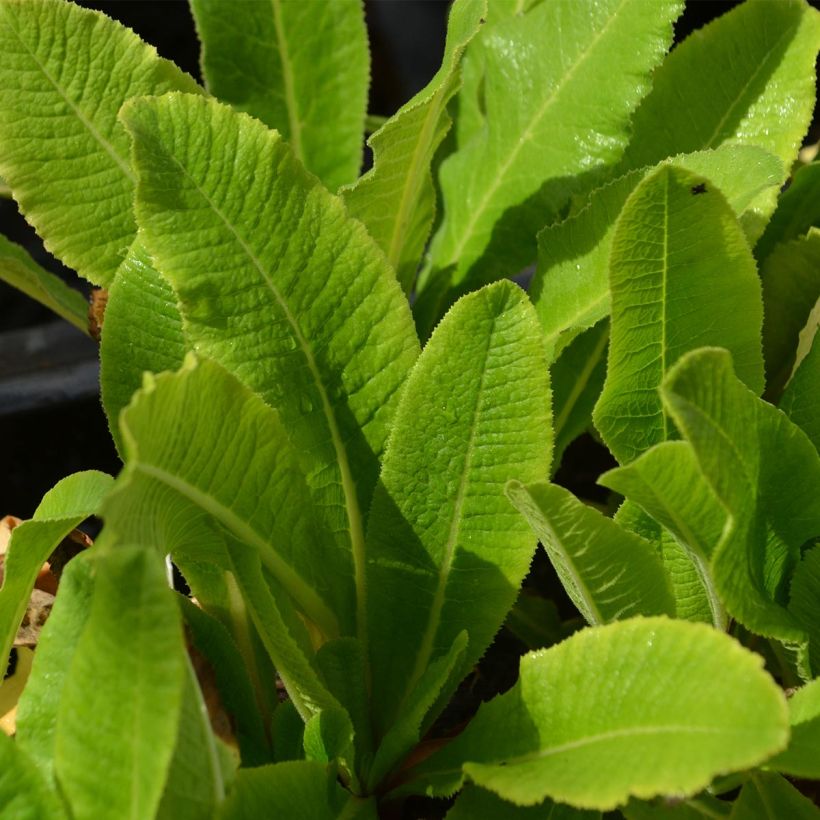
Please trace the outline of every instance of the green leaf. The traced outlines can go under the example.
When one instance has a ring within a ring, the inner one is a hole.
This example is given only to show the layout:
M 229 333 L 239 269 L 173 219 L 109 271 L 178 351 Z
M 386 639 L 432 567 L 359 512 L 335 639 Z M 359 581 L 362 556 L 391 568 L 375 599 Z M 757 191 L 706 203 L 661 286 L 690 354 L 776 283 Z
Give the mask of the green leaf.
M 675 608 L 668 577 L 654 545 L 637 535 L 623 529 L 616 523 L 580 501 L 565 488 L 543 482 L 526 486 L 518 482 L 511 482 L 507 489 L 508 497 L 528 522 L 543 545 L 568 595 L 589 624 L 602 624 L 636 615 L 674 614 Z
M 529 650 L 540 649 L 555 644 L 568 634 L 554 601 L 529 592 L 524 588 L 520 593 L 505 622 L 505 627 Z
M 262 713 L 248 673 L 236 643 L 225 625 L 186 598 L 180 597 L 179 602 L 192 645 L 208 660 L 214 673 L 222 704 L 230 715 L 240 751 L 243 765 L 253 766 L 271 762 L 271 752 L 265 733 Z
M 49 781 L 53 783 L 56 725 L 65 683 L 78 642 L 89 617 L 96 578 L 93 571 L 93 553 L 87 551 L 69 562 L 60 578 L 60 590 L 48 619 L 40 635 L 31 674 L 18 704 L 16 744 L 29 755 Z
M 469 646 L 462 661 L 461 676 L 480 658 L 511 608 L 532 557 L 536 541 L 504 496 L 503 489 L 510 477 L 532 482 L 548 475 L 551 445 L 550 402 L 547 367 L 536 316 L 524 292 L 511 283 L 503 281 L 463 298 L 439 325 L 411 373 L 404 390 L 373 501 L 367 537 L 369 642 L 376 735 L 380 738 L 399 717 L 429 665 L 449 650 L 461 630 L 469 631 Z
M 705 793 L 681 802 L 673 798 L 659 798 L 651 802 L 631 800 L 628 805 L 621 810 L 626 820 L 718 820 L 723 817 L 728 818 L 732 804 L 715 798 Z
M 303 737 L 303 745 L 306 758 L 325 764 L 348 757 L 350 753 L 354 737 L 352 722 L 345 709 L 337 707 L 329 707 L 321 710 L 312 715 L 305 725 Z
M 796 691 L 788 701 L 790 714 L 791 734 L 788 747 L 768 762 L 770 768 L 791 776 L 806 778 L 820 778 L 820 679 L 817 679 Z
M 291 700 L 286 700 L 274 711 L 272 726 L 272 737 L 274 753 L 274 762 L 279 763 L 304 759 L 304 753 L 303 740 L 305 723 Z
M 781 820 L 785 818 L 792 820 L 820 820 L 820 810 L 785 779 L 773 773 L 755 772 L 743 788 L 730 816 L 730 820 Z
M 761 272 L 764 306 L 763 343 L 766 368 L 767 396 L 778 397 L 788 379 L 794 365 L 799 336 L 820 296 L 820 229 L 812 228 L 807 236 L 776 246 L 764 262 Z
M 133 96 L 160 94 L 173 89 L 197 92 L 197 83 L 126 28 L 102 14 L 70 3 L 45 0 L 4 0 L 0 5 L 0 53 L 4 54 L 0 74 L 0 173 L 12 189 L 22 212 L 44 240 L 47 248 L 67 265 L 94 283 L 107 286 L 137 232 L 132 211 L 135 176 L 129 165 L 129 140 L 116 115 L 123 102 Z
M 820 170 L 820 161 L 800 167 L 794 174 L 789 186 L 781 195 L 775 212 L 754 249 L 757 260 L 765 260 L 778 244 L 792 240 L 804 235 L 813 227 L 820 227 Z
M 186 660 L 180 715 L 176 743 L 168 771 L 167 780 L 156 816 L 158 820 L 175 820 L 180 817 L 189 820 L 210 820 L 225 796 L 225 787 L 218 748 L 202 693 L 189 656 Z
M 710 570 L 711 557 L 722 536 L 728 513 L 717 499 L 700 470 L 694 451 L 687 442 L 676 441 L 659 443 L 627 465 L 604 473 L 599 479 L 599 483 L 614 490 L 640 506 L 644 511 L 672 533 L 694 567 L 707 594 L 713 623 L 720 629 L 727 628 L 726 616 Z
M 190 0 L 202 49 L 202 68 L 209 92 L 281 133 L 306 168 L 315 173 L 331 191 L 356 179 L 360 170 L 369 76 L 369 55 L 362 0 L 327 0 L 307 3 L 276 0 L 266 3 L 243 3 L 241 10 L 220 0 Z
M 68 286 L 58 277 L 44 269 L 39 265 L 19 246 L 0 234 L 0 280 L 16 288 L 48 308 L 83 332 L 88 334 L 88 305 L 80 292 Z
M 808 667 L 812 676 L 820 675 L 820 602 L 820 551 L 820 545 L 815 545 L 804 553 L 794 572 L 791 582 L 788 610 L 797 620 L 808 635 L 807 659 L 801 658 L 803 665 Z
M 583 208 L 565 220 L 542 230 L 538 237 L 538 266 L 530 290 L 549 344 L 560 350 L 579 329 L 591 326 L 609 314 L 610 304 L 608 269 L 616 221 L 631 193 L 653 170 L 640 168 L 592 192 Z M 758 211 L 760 198 L 780 186 L 783 174 L 781 161 L 757 147 L 729 144 L 716 149 L 678 155 L 662 163 L 675 165 L 707 179 L 722 192 L 739 220 L 748 239 L 764 216 Z
M 280 412 L 316 503 L 335 538 L 338 555 L 351 556 L 358 602 L 357 629 L 364 630 L 364 521 L 378 474 L 378 462 L 406 375 L 419 352 L 407 301 L 381 253 L 360 223 L 347 217 L 342 202 L 325 191 L 313 177 L 305 173 L 281 139 L 258 122 L 211 100 L 182 95 L 167 95 L 163 98 L 131 102 L 122 114 L 134 138 L 135 162 L 140 177 L 136 207 L 147 250 L 179 296 L 188 341 L 197 351 L 220 362 Z
M 734 374 L 728 351 L 708 348 L 686 354 L 670 372 L 661 390 L 666 410 L 694 449 L 700 468 L 718 498 L 731 515 L 712 557 L 712 573 L 727 610 L 750 630 L 791 643 L 804 642 L 806 635 L 797 620 L 785 608 L 786 583 L 798 560 L 802 545 L 820 530 L 820 501 L 815 488 L 820 485 L 820 458 L 808 438 L 777 409 L 757 398 Z
M 169 284 L 153 266 L 138 239 L 132 246 L 116 273 L 109 289 L 100 344 L 100 381 L 102 402 L 118 452 L 123 455 L 125 451 L 118 423 L 119 414 L 127 406 L 136 390 L 141 387 L 144 372 L 158 373 L 181 367 L 187 347 L 175 295 Z
M 452 808 L 446 815 L 446 820 L 600 820 L 601 813 L 581 810 L 568 806 L 547 801 L 536 806 L 521 807 L 503 800 L 490 792 L 474 786 L 467 786 L 462 790 Z
M 363 800 L 348 793 L 337 783 L 334 769 L 313 761 L 293 761 L 255 768 L 241 770 L 219 816 L 220 820 L 258 820 L 262 817 L 283 818 L 290 820 L 376 820 L 375 805 L 372 800 Z
M 516 272 L 536 258 L 534 235 L 574 194 L 592 188 L 605 167 L 618 160 L 627 140 L 629 115 L 649 88 L 649 76 L 671 41 L 672 25 L 682 6 L 673 0 L 662 0 L 649 6 L 641 0 L 607 0 L 592 7 L 569 0 L 550 0 L 521 16 L 512 16 L 494 26 L 483 38 L 485 126 L 441 165 L 441 185 L 445 217 L 430 249 L 430 267 L 419 286 L 423 289 L 442 276 L 452 284 L 454 294 Z M 430 327 L 441 313 L 437 307 L 421 318 Z M 597 104 L 592 108 L 585 102 L 593 93 Z
M 735 217 L 723 196 L 701 177 L 667 165 L 645 179 L 631 195 L 617 223 L 610 260 L 612 312 L 607 378 L 593 415 L 597 430 L 620 463 L 627 463 L 653 445 L 670 438 L 673 432 L 657 391 L 670 368 L 684 352 L 709 344 L 725 346 L 732 352 L 739 377 L 758 393 L 763 388 L 763 365 L 760 338 L 762 315 L 760 288 L 753 257 Z
M 553 394 L 553 404 L 555 447 L 553 469 L 557 469 L 564 451 L 568 445 L 592 425 L 592 411 L 603 386 L 606 373 L 606 353 L 609 337 L 609 323 L 604 320 L 572 340 L 553 363 L 550 372 Z
M 424 787 L 429 794 L 450 794 L 466 777 L 512 802 L 531 806 L 547 797 L 582 808 L 610 810 L 632 796 L 647 799 L 659 794 L 690 795 L 702 790 L 718 774 L 753 767 L 784 747 L 788 737 L 788 715 L 782 692 L 763 669 L 762 659 L 712 627 L 662 618 L 637 619 L 583 630 L 557 646 L 523 657 L 519 681 L 513 689 L 482 707 L 465 732 L 410 773 L 415 792 Z
M 113 484 L 112 477 L 97 471 L 84 471 L 67 477 L 56 484 L 43 498 L 31 519 L 13 529 L 3 567 L 3 584 L 0 592 L 0 663 L 5 664 L 15 636 L 25 614 L 36 579 L 42 566 L 62 540 L 83 521 L 98 512 L 102 500 Z
M 184 677 L 185 649 L 178 610 L 166 581 L 164 564 L 159 554 L 142 548 L 123 548 L 96 554 L 94 595 L 90 615 L 79 640 L 65 682 L 57 718 L 55 773 L 74 816 L 95 816 L 102 805 L 110 816 L 125 818 L 154 818 L 161 797 L 177 736 Z M 100 776 L 99 762 L 105 759 L 105 777 Z
M 459 64 L 463 51 L 478 30 L 486 10 L 486 0 L 462 0 L 453 5 L 448 25 L 447 41 L 441 67 L 429 83 L 380 128 L 367 142 L 374 154 L 373 168 L 350 188 L 342 192 L 349 213 L 364 223 L 394 269 L 405 292 L 409 292 L 433 222 L 436 196 L 430 167 L 436 151 L 450 128 L 451 121 L 446 109 L 460 82 Z
M 820 407 L 816 399 L 820 392 L 820 334 L 815 334 L 809 352 L 796 368 L 779 403 L 780 409 L 809 436 L 816 449 L 820 452 Z
M 801 0 L 767 0 L 742 4 L 690 36 L 674 50 L 653 76 L 653 87 L 634 115 L 632 138 L 621 165 L 624 170 L 652 164 L 677 153 L 713 148 L 728 142 L 759 146 L 779 158 L 784 165 L 784 180 L 810 123 L 814 103 L 815 59 L 820 43 L 820 15 Z
M 42 774 L 16 742 L 0 731 L 0 804 L 6 817 L 12 817 L 16 820 L 56 820 L 66 817 L 56 794 L 49 788 Z

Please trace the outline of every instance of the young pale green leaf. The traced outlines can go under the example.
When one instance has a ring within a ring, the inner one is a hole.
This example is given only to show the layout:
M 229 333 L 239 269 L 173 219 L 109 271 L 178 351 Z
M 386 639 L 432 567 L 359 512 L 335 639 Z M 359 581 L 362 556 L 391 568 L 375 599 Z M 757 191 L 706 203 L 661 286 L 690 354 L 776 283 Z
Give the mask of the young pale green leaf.
M 788 380 L 794 366 L 799 336 L 820 296 L 820 229 L 812 228 L 806 236 L 775 247 L 764 263 L 761 272 L 764 306 L 763 343 L 766 372 L 767 396 L 778 397 Z
M 109 528 L 126 542 L 154 545 L 186 561 L 232 568 L 225 549 L 225 537 L 232 537 L 260 559 L 297 607 L 327 636 L 337 635 L 342 623 L 351 623 L 354 609 L 350 555 L 340 554 L 323 524 L 321 511 L 314 508 L 295 454 L 276 412 L 216 363 L 190 357 L 180 371 L 147 378 L 145 386 L 120 417 L 126 449 L 126 466 L 103 510 Z
M 184 679 L 185 649 L 178 609 L 166 581 L 164 564 L 158 553 L 141 548 L 123 547 L 97 554 L 92 566 L 96 576 L 91 610 L 66 677 L 58 711 L 55 741 L 55 775 L 75 817 L 97 816 L 102 805 L 108 815 L 123 818 L 153 818 L 160 801 L 176 741 Z M 105 777 L 100 776 L 99 761 L 105 760 Z
M 750 630 L 791 643 L 804 642 L 807 635 L 795 617 L 785 609 L 786 583 L 799 559 L 801 546 L 820 531 L 820 501 L 815 488 L 820 485 L 820 457 L 804 433 L 777 409 L 757 398 L 734 374 L 728 351 L 708 348 L 686 354 L 670 372 L 661 389 L 666 410 L 692 446 L 704 476 L 731 516 L 712 555 L 712 573 L 725 608 Z
M 197 92 L 196 83 L 126 28 L 102 14 L 70 3 L 45 0 L 4 0 L 0 5 L 0 53 L 4 54 L 0 74 L 0 172 L 11 187 L 20 208 L 53 254 L 95 284 L 108 285 L 136 233 L 132 208 L 135 179 L 128 157 L 129 139 L 116 116 L 121 105 L 132 96 L 160 94 L 173 89 Z
M 791 735 L 788 747 L 768 762 L 770 768 L 791 776 L 816 779 L 820 777 L 820 679 L 816 679 L 794 693 L 789 700 Z
M 629 196 L 652 169 L 638 169 L 592 192 L 583 208 L 567 219 L 541 231 L 538 238 L 538 264 L 531 291 L 548 343 L 560 350 L 579 329 L 588 327 L 608 315 L 610 308 L 608 268 L 616 221 Z M 756 146 L 730 144 L 714 149 L 679 155 L 666 161 L 707 179 L 722 192 L 731 208 L 738 217 L 748 239 L 764 216 L 758 211 L 760 197 L 779 188 L 783 175 L 781 161 Z
M 60 820 L 66 817 L 56 793 L 50 787 L 40 772 L 29 757 L 12 738 L 0 730 L 0 806 L 5 817 L 21 820 Z
M 810 350 L 797 367 L 787 385 L 779 404 L 780 409 L 809 436 L 816 449 L 820 452 L 820 407 L 817 398 L 820 393 L 820 332 L 814 336 Z
M 108 292 L 100 345 L 100 381 L 102 402 L 118 452 L 123 455 L 125 451 L 118 422 L 120 412 L 127 406 L 136 390 L 141 387 L 144 372 L 158 373 L 181 367 L 186 350 L 184 333 L 175 295 L 167 281 L 156 271 L 138 239 L 132 246 L 116 273 Z
M 211 820 L 214 816 L 216 808 L 224 799 L 225 787 L 217 741 L 212 729 L 206 705 L 190 657 L 185 662 L 182 702 L 175 748 L 168 770 L 167 780 L 156 815 L 156 820 L 176 820 L 181 817 L 187 820 Z
M 240 9 L 222 0 L 191 0 L 191 7 L 202 47 L 202 70 L 210 93 L 255 117 L 282 134 L 299 160 L 331 190 L 354 181 L 360 172 L 369 76 L 369 55 L 362 0 L 333 0 L 329 2 L 290 2 L 286 0 L 243 3 Z
M 461 792 L 447 815 L 445 820 L 600 820 L 601 812 L 578 809 L 567 805 L 554 803 L 549 800 L 536 806 L 519 806 L 501 799 L 491 792 L 468 784 Z
M 291 820 L 377 820 L 375 801 L 357 798 L 342 788 L 337 781 L 334 769 L 313 761 L 293 761 L 249 769 L 242 769 L 219 815 L 219 820 L 258 820 L 263 817 L 284 818 Z
M 113 484 L 112 477 L 97 471 L 85 471 L 68 476 L 56 484 L 43 498 L 32 518 L 13 529 L 3 565 L 3 581 L 0 590 L 0 664 L 5 664 L 15 636 L 26 611 L 32 590 L 42 565 L 65 537 L 83 521 L 98 512 L 101 502 Z
M 345 709 L 336 707 L 322 709 L 311 716 L 304 726 L 303 745 L 306 759 L 326 764 L 338 759 L 344 759 L 350 755 L 354 737 L 353 727 L 350 718 Z
M 610 261 L 610 286 L 612 297 L 612 316 L 606 384 L 592 415 L 597 429 L 619 462 L 625 464 L 653 445 L 672 437 L 672 429 L 657 392 L 671 366 L 686 352 L 708 344 L 724 346 L 732 352 L 739 377 L 759 394 L 763 387 L 763 363 L 760 339 L 762 312 L 760 286 L 753 257 L 732 210 L 720 192 L 701 177 L 673 166 L 665 166 L 646 178 L 630 196 L 616 226 Z
M 460 0 L 451 9 L 446 45 L 441 67 L 432 80 L 367 141 L 374 154 L 373 168 L 342 194 L 350 214 L 363 222 L 395 270 L 400 283 L 407 293 L 411 290 L 418 265 L 433 222 L 436 196 L 430 167 L 435 153 L 450 128 L 451 121 L 446 109 L 459 84 L 459 63 L 465 48 L 475 35 L 486 12 L 486 0 Z
M 599 479 L 599 483 L 621 494 L 639 506 L 656 521 L 672 533 L 697 571 L 699 579 L 707 593 L 713 622 L 717 628 L 726 628 L 726 617 L 710 571 L 710 559 L 723 534 L 728 512 L 717 499 L 700 470 L 694 451 L 687 442 L 676 441 L 659 443 L 627 465 L 604 473 Z
M 787 817 L 791 820 L 820 820 L 820 809 L 785 779 L 775 773 L 754 772 L 742 789 L 730 816 L 730 820 L 782 820 Z
M 553 470 L 558 468 L 563 453 L 568 445 L 592 424 L 592 411 L 603 386 L 606 373 L 606 353 L 609 337 L 609 324 L 605 319 L 582 333 L 565 348 L 551 366 L 550 375 L 552 384 L 555 446 Z
M 231 717 L 243 764 L 253 766 L 271 762 L 271 749 L 264 730 L 263 710 L 257 702 L 257 696 L 251 683 L 250 676 L 236 643 L 225 625 L 186 598 L 180 597 L 179 602 L 189 638 L 194 648 L 206 658 L 213 670 L 222 704 Z
M 763 261 L 774 249 L 776 245 L 795 239 L 807 233 L 810 228 L 820 226 L 820 162 L 816 161 L 798 169 L 794 175 L 788 188 L 782 193 L 776 210 L 754 250 L 757 259 Z
M 348 218 L 342 202 L 325 191 L 315 178 L 305 172 L 280 138 L 257 121 L 214 101 L 186 95 L 167 95 L 159 99 L 135 101 L 125 107 L 123 117 L 134 138 L 134 159 L 138 173 L 137 213 L 147 249 L 180 298 L 187 339 L 196 350 L 220 362 L 279 411 L 317 504 L 335 537 L 338 555 L 352 557 L 359 606 L 364 606 L 364 521 L 378 474 L 378 464 L 403 383 L 419 352 L 408 304 L 383 255 L 358 221 Z M 365 614 L 358 612 L 357 629 L 364 630 Z
M 629 116 L 649 87 L 649 75 L 669 46 L 673 21 L 682 9 L 677 0 L 661 0 L 648 6 L 643 0 L 606 0 L 591 7 L 571 0 L 549 0 L 521 16 L 512 16 L 496 25 L 482 39 L 486 125 L 441 165 L 441 185 L 445 217 L 430 249 L 430 266 L 419 285 L 426 287 L 443 278 L 453 291 L 437 305 L 423 307 L 428 315 L 418 317 L 430 328 L 454 294 L 519 271 L 536 257 L 534 235 L 577 192 L 590 189 L 605 168 L 618 160 L 627 141 Z M 585 102 L 594 91 L 597 104 L 592 108 Z
M 795 570 L 791 582 L 788 609 L 801 625 L 808 635 L 807 656 L 800 659 L 809 673 L 806 677 L 820 675 L 820 603 L 820 546 L 816 545 L 805 552 Z
M 814 103 L 815 59 L 820 43 L 820 15 L 802 0 L 766 0 L 741 4 L 688 38 L 670 54 L 653 77 L 653 87 L 636 112 L 633 121 L 633 135 L 622 162 L 624 170 L 652 164 L 676 153 L 713 148 L 729 141 L 758 146 L 777 156 L 784 165 L 784 181 L 810 122 Z
M 95 582 L 91 553 L 84 553 L 68 563 L 60 578 L 60 594 L 56 599 L 51 613 L 41 633 L 31 674 L 18 704 L 16 742 L 33 760 L 49 782 L 53 782 L 56 724 L 65 681 L 79 640 L 89 616 Z
M 762 659 L 712 627 L 662 618 L 640 618 L 581 631 L 557 646 L 524 656 L 517 686 L 481 708 L 464 733 L 414 770 L 405 788 L 435 794 L 451 794 L 466 777 L 512 802 L 530 806 L 548 797 L 582 808 L 609 810 L 633 797 L 647 799 L 659 794 L 692 795 L 705 788 L 716 775 L 754 766 L 785 747 L 788 737 L 788 713 L 782 691 L 762 668 Z
M 399 718 L 429 666 L 449 651 L 461 630 L 469 631 L 469 644 L 459 670 L 461 677 L 484 653 L 514 601 L 533 554 L 536 540 L 504 496 L 503 488 L 511 477 L 533 482 L 548 475 L 551 448 L 550 399 L 547 366 L 535 313 L 523 291 L 510 282 L 499 282 L 462 299 L 439 325 L 410 375 L 402 397 L 372 505 L 367 536 L 368 572 L 368 625 L 376 736 L 381 737 Z
M 84 333 L 88 333 L 88 305 L 80 292 L 68 286 L 58 277 L 42 268 L 19 246 L 0 235 L 0 279 L 21 291 L 72 324 Z
M 528 522 L 543 545 L 567 593 L 589 624 L 602 624 L 640 614 L 647 615 L 674 614 L 675 606 L 668 578 L 659 555 L 654 545 L 635 534 L 623 529 L 616 523 L 580 501 L 565 488 L 543 482 L 526 486 L 517 482 L 510 482 L 506 494 Z

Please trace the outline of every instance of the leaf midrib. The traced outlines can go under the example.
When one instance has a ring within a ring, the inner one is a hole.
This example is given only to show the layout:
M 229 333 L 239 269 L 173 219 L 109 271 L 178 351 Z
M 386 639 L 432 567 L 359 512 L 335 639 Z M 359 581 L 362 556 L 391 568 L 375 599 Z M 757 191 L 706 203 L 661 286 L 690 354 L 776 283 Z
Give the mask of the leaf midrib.
M 213 496 L 203 491 L 188 481 L 158 466 L 136 459 L 128 467 L 162 483 L 183 496 L 221 523 L 241 541 L 257 549 L 263 563 L 273 574 L 292 598 L 329 638 L 340 635 L 338 621 L 333 613 L 315 591 L 291 565 L 287 563 L 261 535 L 239 516 Z
M 282 69 L 286 106 L 288 114 L 289 140 L 296 155 L 300 160 L 304 161 L 301 133 L 302 124 L 299 115 L 292 68 L 290 62 L 290 55 L 281 14 L 281 0 L 271 0 L 277 42 Z
M 323 412 L 326 418 L 338 465 L 348 521 L 354 572 L 354 580 L 356 592 L 357 633 L 363 645 L 366 638 L 365 559 L 365 542 L 362 515 L 359 506 L 355 482 L 336 418 L 311 348 L 303 334 L 295 317 L 260 260 L 232 224 L 177 158 L 166 150 L 166 156 L 173 161 L 210 208 L 219 218 L 240 246 L 269 289 L 283 313 L 304 356 L 322 403 Z
M 132 185 L 136 185 L 136 178 L 127 161 L 121 157 L 112 144 L 106 139 L 101 134 L 83 112 L 69 97 L 63 89 L 51 75 L 22 37 L 19 31 L 12 22 L 12 18 L 4 4 L 0 4 L 0 13 L 5 19 L 9 27 L 42 74 L 52 85 L 59 95 L 73 112 L 81 123 L 114 161 Z
M 524 145 L 528 144 L 532 137 L 532 133 L 564 90 L 565 85 L 572 79 L 579 68 L 585 62 L 612 25 L 613 21 L 617 20 L 623 7 L 628 0 L 621 0 L 607 22 L 577 59 L 536 112 L 514 146 L 509 152 L 505 161 L 494 176 L 492 182 L 473 211 L 470 219 L 462 232 L 461 237 L 450 256 L 450 260 L 460 260 L 478 222 L 501 185 L 505 181 L 507 172 L 517 158 Z

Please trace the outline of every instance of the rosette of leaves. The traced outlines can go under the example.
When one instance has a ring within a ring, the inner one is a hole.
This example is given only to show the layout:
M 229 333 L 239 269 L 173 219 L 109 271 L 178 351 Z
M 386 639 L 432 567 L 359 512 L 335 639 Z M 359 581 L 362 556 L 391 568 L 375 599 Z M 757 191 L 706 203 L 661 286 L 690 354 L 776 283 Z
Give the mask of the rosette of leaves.
M 785 776 L 817 778 L 818 509 L 816 283 L 811 264 L 815 231 L 799 204 L 814 179 L 806 168 L 777 202 L 810 115 L 819 16 L 801 2 L 749 2 L 666 54 L 680 3 L 456 0 L 440 72 L 370 138 L 374 167 L 360 177 L 369 59 L 360 2 L 241 4 L 191 1 L 203 49 L 204 89 L 111 19 L 60 0 L 0 0 L 0 175 L 53 254 L 109 293 L 101 344 L 101 395 L 124 466 L 117 479 L 85 472 L 60 482 L 12 537 L 0 599 L 0 631 L 7 651 L 39 567 L 67 532 L 95 513 L 105 524 L 94 548 L 68 563 L 19 708 L 15 740 L 0 737 L 0 804 L 31 817 L 341 818 L 393 816 L 407 799 L 426 795 L 430 812 L 451 817 L 667 817 L 671 797 L 693 816 L 812 816 L 813 809 Z M 600 480 L 628 499 L 611 519 L 550 480 L 567 445 L 592 424 L 620 465 Z M 448 712 L 508 617 L 535 637 L 512 688 L 456 721 Z M 561 624 L 544 640 L 543 607 L 515 603 L 540 540 L 586 629 Z M 80 326 L 82 306 L 19 249 L 4 242 L 2 276 Z M 212 726 L 189 648 L 207 659 L 233 727 L 228 744 Z M 539 258 L 531 297 L 505 279 Z M 165 555 L 182 571 L 194 600 L 169 589 Z M 699 93 L 730 53 L 719 96 Z M 788 703 L 782 686 L 806 683 Z

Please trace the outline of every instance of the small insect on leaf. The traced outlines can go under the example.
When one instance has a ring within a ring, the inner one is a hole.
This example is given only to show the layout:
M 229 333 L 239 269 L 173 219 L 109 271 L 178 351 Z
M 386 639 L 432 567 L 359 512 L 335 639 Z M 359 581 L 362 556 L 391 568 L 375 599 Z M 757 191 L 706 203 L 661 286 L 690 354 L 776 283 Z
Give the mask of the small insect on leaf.
M 705 183 L 700 183 L 690 188 L 692 195 L 697 195 L 702 194 L 707 192 L 707 188 Z

